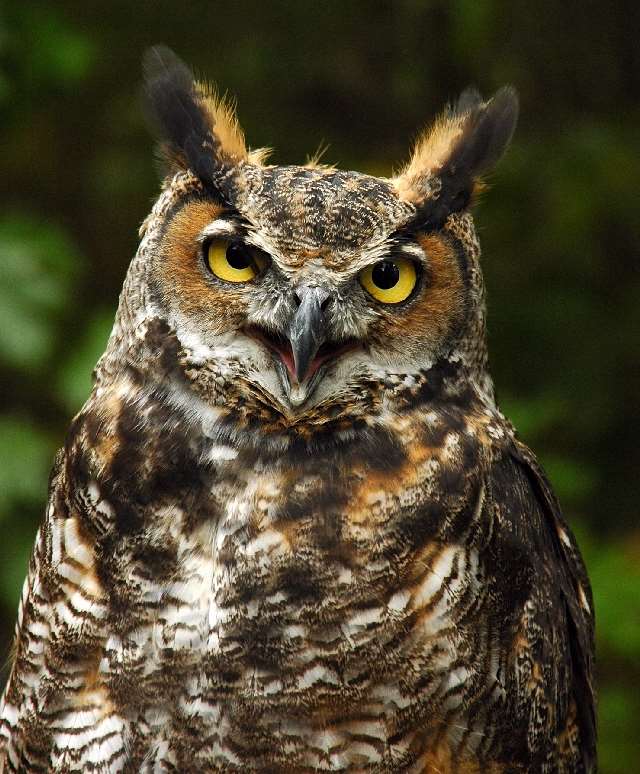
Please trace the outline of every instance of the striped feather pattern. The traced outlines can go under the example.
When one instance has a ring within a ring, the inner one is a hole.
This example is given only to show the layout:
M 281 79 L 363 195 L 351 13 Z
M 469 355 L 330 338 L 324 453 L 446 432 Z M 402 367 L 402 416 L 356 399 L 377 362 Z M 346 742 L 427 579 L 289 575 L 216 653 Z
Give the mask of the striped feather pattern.
M 264 456 L 243 445 L 241 431 L 225 442 L 204 435 L 197 410 L 189 414 L 134 380 L 93 397 L 76 420 L 53 477 L 47 516 L 38 538 L 20 612 L 17 657 L 1 713 L 7 770 L 37 769 L 114 771 L 311 770 L 436 771 L 439 759 L 453 771 L 487 771 L 489 766 L 535 760 L 540 771 L 554 771 L 561 739 L 575 761 L 579 733 L 571 707 L 571 673 L 546 654 L 567 648 L 566 622 L 552 618 L 563 601 L 553 582 L 555 556 L 543 545 L 538 555 L 531 553 L 532 532 L 544 528 L 542 510 L 525 478 L 509 477 L 507 485 L 518 491 L 505 506 L 500 470 L 509 463 L 514 441 L 501 416 L 468 393 L 463 401 L 421 401 L 420 385 L 396 390 L 395 412 L 337 452 L 331 465 L 324 455 L 300 454 L 295 448 Z

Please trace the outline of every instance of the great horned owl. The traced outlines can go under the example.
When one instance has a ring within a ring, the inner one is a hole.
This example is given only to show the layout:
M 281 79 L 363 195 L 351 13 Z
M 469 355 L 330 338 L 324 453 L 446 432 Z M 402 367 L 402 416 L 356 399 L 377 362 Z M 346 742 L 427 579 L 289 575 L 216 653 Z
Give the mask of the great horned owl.
M 13 666 L 1 709 L 0 769 L 7 771 L 169 771 L 586 772 L 595 769 L 594 701 L 592 684 L 593 610 L 589 584 L 578 550 L 545 475 L 496 406 L 487 364 L 483 283 L 470 207 L 481 178 L 503 154 L 517 120 L 515 91 L 504 87 L 488 103 L 469 91 L 420 138 L 408 164 L 395 178 L 383 179 L 322 166 L 270 166 L 264 152 L 248 151 L 233 114 L 168 49 L 156 48 L 147 58 L 147 97 L 161 133 L 169 171 L 159 198 L 142 227 L 140 247 L 127 275 L 113 332 L 96 370 L 94 387 L 54 462 L 46 517 L 38 535 L 20 606 Z

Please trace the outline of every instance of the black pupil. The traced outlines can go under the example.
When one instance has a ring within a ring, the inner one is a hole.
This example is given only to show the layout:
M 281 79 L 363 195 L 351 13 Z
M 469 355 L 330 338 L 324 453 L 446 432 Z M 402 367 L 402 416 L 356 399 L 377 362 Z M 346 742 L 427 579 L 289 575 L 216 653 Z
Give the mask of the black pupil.
M 247 268 L 252 264 L 251 254 L 250 253 L 245 246 L 236 243 L 232 243 L 227 247 L 226 254 L 226 258 L 230 266 L 235 269 L 240 270 Z
M 400 273 L 397 265 L 390 261 L 382 261 L 374 266 L 372 273 L 372 279 L 375 285 L 381 289 L 389 289 L 394 287 L 398 282 Z

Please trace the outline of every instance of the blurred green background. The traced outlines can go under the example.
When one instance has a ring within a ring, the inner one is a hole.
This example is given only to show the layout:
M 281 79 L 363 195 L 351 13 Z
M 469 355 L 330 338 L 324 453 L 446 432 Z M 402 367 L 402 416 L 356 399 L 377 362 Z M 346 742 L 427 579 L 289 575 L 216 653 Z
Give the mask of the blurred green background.
M 7 655 L 20 588 L 45 499 L 48 470 L 70 419 L 89 393 L 91 370 L 106 341 L 127 264 L 136 249 L 136 231 L 158 189 L 152 146 L 139 104 L 140 58 L 145 47 L 162 41 L 237 98 L 240 117 L 252 146 L 275 145 L 277 163 L 301 162 L 324 142 L 330 146 L 323 160 L 383 175 L 402 163 L 419 128 L 469 83 L 488 93 L 510 82 L 521 92 L 521 121 L 512 147 L 477 210 L 489 296 L 489 330 L 493 370 L 502 406 L 547 468 L 584 552 L 594 588 L 598 623 L 597 631 L 601 769 L 606 774 L 640 771 L 640 552 L 639 501 L 640 281 L 638 251 L 640 163 L 640 6 L 636 2 L 575 3 L 480 0 L 365 2 L 112 2 L 5 2 L 0 7 L 0 368 L 3 400 L 0 418 L 0 654 Z

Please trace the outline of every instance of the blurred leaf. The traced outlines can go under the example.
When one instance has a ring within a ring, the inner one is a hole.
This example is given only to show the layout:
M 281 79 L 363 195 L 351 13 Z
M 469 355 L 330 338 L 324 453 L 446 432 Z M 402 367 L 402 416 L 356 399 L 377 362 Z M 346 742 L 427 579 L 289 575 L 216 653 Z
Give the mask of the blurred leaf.
M 36 533 L 36 528 L 29 519 L 19 519 L 22 514 L 18 513 L 18 526 L 5 534 L 3 539 L 2 558 L 0 565 L 0 599 L 9 610 L 16 611 L 20 596 L 21 590 L 28 571 L 28 564 Z
M 24 3 L 20 9 L 16 26 L 22 38 L 23 57 L 29 66 L 27 77 L 35 86 L 41 87 L 48 83 L 71 88 L 87 77 L 96 58 L 96 45 L 92 37 L 70 23 L 69 17 L 53 4 L 40 4 Z
M 494 28 L 493 20 L 494 12 L 494 4 L 487 2 L 478 2 L 478 0 L 454 0 L 451 4 L 453 43 L 459 56 L 466 58 L 473 55 L 485 42 Z
M 598 476 L 596 470 L 591 466 L 581 461 L 576 461 L 564 456 L 546 453 L 539 456 L 549 478 L 552 482 L 560 501 L 569 501 L 584 500 L 593 492 L 598 482 Z
M 47 482 L 57 444 L 30 419 L 16 415 L 0 416 L 0 524 L 3 528 L 0 568 L 0 599 L 9 610 L 15 610 L 25 576 L 37 526 L 42 514 L 47 495 Z
M 566 417 L 568 406 L 565 396 L 544 393 L 535 398 L 522 399 L 514 396 L 500 394 L 500 406 L 503 412 L 512 422 L 523 439 L 531 443 L 538 434 L 546 432 L 556 423 Z
M 82 336 L 61 368 L 57 381 L 57 390 L 63 404 L 73 413 L 77 412 L 89 395 L 91 387 L 91 376 L 98 359 L 104 352 L 109 335 L 113 326 L 114 316 L 113 310 L 99 310 L 86 326 Z
M 629 774 L 633 770 L 630 766 L 631 762 L 640 762 L 640 739 L 637 732 L 637 719 L 640 712 L 640 704 L 636 694 L 628 691 L 622 685 L 601 690 L 599 697 L 599 734 L 600 738 L 599 753 L 599 770 L 604 774 Z
M 25 214 L 12 214 L 0 218 L 0 359 L 12 366 L 37 370 L 42 369 L 52 350 L 57 334 L 55 327 L 58 317 L 69 303 L 72 284 L 79 262 L 78 253 L 62 229 Z
M 9 80 L 4 73 L 0 72 L 0 104 L 7 101 L 11 94 L 11 85 Z
M 55 445 L 49 437 L 30 420 L 23 417 L 6 415 L 0 417 L 0 520 L 6 517 L 8 510 L 12 504 L 19 503 L 33 504 L 42 502 L 46 494 L 46 483 L 55 452 Z
M 614 654 L 618 657 L 631 660 L 636 659 L 640 651 L 640 565 L 626 553 L 622 544 L 598 545 L 597 550 L 590 549 L 588 566 L 593 589 L 596 614 L 598 642 L 600 652 Z

